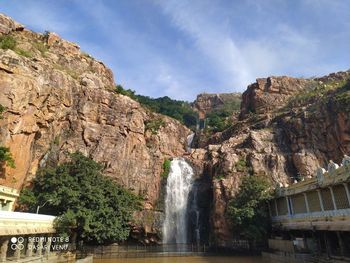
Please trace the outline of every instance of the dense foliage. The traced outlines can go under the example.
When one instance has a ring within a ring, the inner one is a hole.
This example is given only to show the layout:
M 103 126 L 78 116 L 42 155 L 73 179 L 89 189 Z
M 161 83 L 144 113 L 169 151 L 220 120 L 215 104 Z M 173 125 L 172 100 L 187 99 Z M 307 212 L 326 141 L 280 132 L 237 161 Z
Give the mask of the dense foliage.
M 230 117 L 236 112 L 239 111 L 240 107 L 240 98 L 229 103 L 224 104 L 222 107 L 218 108 L 207 114 L 206 119 L 207 125 L 206 129 L 210 132 L 218 132 L 222 131 L 226 129 L 232 125 Z
M 77 234 L 78 239 L 91 243 L 104 243 L 125 240 L 129 235 L 129 222 L 131 221 L 133 212 L 140 207 L 140 199 L 120 186 L 114 183 L 111 179 L 106 177 L 101 174 L 101 165 L 86 157 L 79 153 L 75 153 L 71 155 L 70 161 L 53 168 L 47 168 L 39 173 L 36 177 L 33 184 L 33 188 L 22 191 L 19 200 L 22 207 L 26 207 L 33 212 L 40 205 L 40 212 L 59 216 L 56 225 L 59 232 L 69 232 L 72 227 Z
M 151 98 L 147 96 L 137 95 L 136 96 L 135 91 L 129 89 L 125 89 L 120 85 L 116 85 L 115 91 L 120 94 L 128 96 L 137 101 L 142 105 L 147 108 L 155 112 L 166 115 L 178 120 L 185 125 L 191 129 L 195 129 L 197 121 L 197 114 L 191 107 L 190 103 L 184 101 L 174 100 L 166 96 L 158 98 Z
M 242 181 L 239 191 L 235 197 L 228 203 L 228 215 L 232 223 L 235 235 L 248 240 L 253 243 L 256 242 L 261 242 L 267 239 L 269 228 L 269 215 L 267 205 L 266 206 L 267 200 L 271 198 L 271 193 L 268 182 L 263 177 L 255 176 L 245 176 Z

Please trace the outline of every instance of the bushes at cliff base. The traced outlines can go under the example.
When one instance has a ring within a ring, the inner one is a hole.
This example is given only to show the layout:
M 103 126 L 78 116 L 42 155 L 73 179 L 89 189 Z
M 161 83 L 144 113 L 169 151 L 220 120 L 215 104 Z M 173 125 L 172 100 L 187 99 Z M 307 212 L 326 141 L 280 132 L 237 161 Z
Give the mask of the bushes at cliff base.
M 140 199 L 136 196 L 115 183 L 112 179 L 106 177 L 101 174 L 101 165 L 79 153 L 75 153 L 70 156 L 71 160 L 56 167 L 47 168 L 39 172 L 34 181 L 32 189 L 26 189 L 22 191 L 19 200 L 22 208 L 27 208 L 27 210 L 34 212 L 38 206 L 46 205 L 40 208 L 40 213 L 59 216 L 56 222 L 56 227 L 58 232 L 65 235 L 75 232 L 78 239 L 85 242 L 99 244 L 122 241 L 128 238 L 130 230 L 129 223 L 132 219 L 132 213 L 140 207 Z
M 256 176 L 245 176 L 243 179 L 238 192 L 234 198 L 229 202 L 227 211 L 232 224 L 233 230 L 236 238 L 241 238 L 249 240 L 251 243 L 262 242 L 267 239 L 270 227 L 269 212 L 268 214 L 267 202 L 271 197 L 271 192 L 268 181 L 262 177 Z

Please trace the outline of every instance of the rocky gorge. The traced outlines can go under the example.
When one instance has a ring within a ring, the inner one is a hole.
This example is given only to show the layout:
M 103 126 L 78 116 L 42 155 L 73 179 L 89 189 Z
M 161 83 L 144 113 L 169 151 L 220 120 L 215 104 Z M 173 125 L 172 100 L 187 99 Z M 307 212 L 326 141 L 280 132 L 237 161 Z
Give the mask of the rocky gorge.
M 313 176 L 317 167 L 323 167 L 330 159 L 338 163 L 345 154 L 350 154 L 350 92 L 349 85 L 350 71 L 335 73 L 320 78 L 306 79 L 282 76 L 258 79 L 243 92 L 240 113 L 234 118 L 231 126 L 223 131 L 204 135 L 198 130 L 191 151 L 187 152 L 187 137 L 193 132 L 177 120 L 151 111 L 129 97 L 114 92 L 115 81 L 112 72 L 101 62 L 81 51 L 78 45 L 64 40 L 54 33 L 34 33 L 5 15 L 0 15 L 0 36 L 11 36 L 16 42 L 16 48 L 0 49 L 0 102 L 6 109 L 0 122 L 0 142 L 9 147 L 17 168 L 2 167 L 0 184 L 20 189 L 28 187 L 39 169 L 51 163 L 60 163 L 66 159 L 68 153 L 79 151 L 104 165 L 103 173 L 130 190 L 143 197 L 143 210 L 136 215 L 131 237 L 142 243 L 158 243 L 161 238 L 161 225 L 164 218 L 163 207 L 165 178 L 161 176 L 164 161 L 176 157 L 183 157 L 193 166 L 198 190 L 198 202 L 203 227 L 201 237 L 223 247 L 232 240 L 231 227 L 226 215 L 227 204 L 237 191 L 242 177 L 247 175 L 264 176 L 270 181 L 272 186 L 290 184 L 305 177 Z M 203 116 L 219 104 L 225 104 L 225 98 L 237 98 L 237 94 L 221 96 L 202 96 L 193 103 L 195 109 Z

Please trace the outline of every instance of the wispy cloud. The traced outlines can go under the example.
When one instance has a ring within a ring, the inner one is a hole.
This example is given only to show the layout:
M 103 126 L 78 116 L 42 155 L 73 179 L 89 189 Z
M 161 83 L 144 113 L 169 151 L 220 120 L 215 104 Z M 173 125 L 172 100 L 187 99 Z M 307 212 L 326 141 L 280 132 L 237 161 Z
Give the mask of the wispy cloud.
M 142 94 L 156 97 L 165 95 L 180 99 L 193 100 L 199 92 L 225 92 L 242 91 L 258 77 L 273 75 L 312 76 L 349 68 L 350 55 L 348 51 L 348 44 L 350 40 L 350 3 L 346 0 L 297 0 L 293 1 L 275 0 L 256 1 L 252 0 L 233 1 L 223 0 L 212 1 L 208 0 L 139 0 L 135 1 L 81 0 L 60 1 L 26 0 L 2 0 L 0 10 L 38 31 L 49 30 L 54 31 L 69 39 L 78 43 L 83 49 L 104 62 L 113 69 L 117 82 Z

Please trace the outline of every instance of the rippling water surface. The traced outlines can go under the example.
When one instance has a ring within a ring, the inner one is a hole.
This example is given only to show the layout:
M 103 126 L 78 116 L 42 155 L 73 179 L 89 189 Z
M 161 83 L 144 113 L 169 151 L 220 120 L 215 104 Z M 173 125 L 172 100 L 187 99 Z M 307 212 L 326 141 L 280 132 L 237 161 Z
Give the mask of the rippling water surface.
M 93 263 L 260 263 L 267 262 L 260 257 L 233 256 L 229 257 L 207 256 L 209 257 L 192 256 L 194 257 L 170 257 L 148 258 L 131 258 L 109 259 L 95 259 Z

